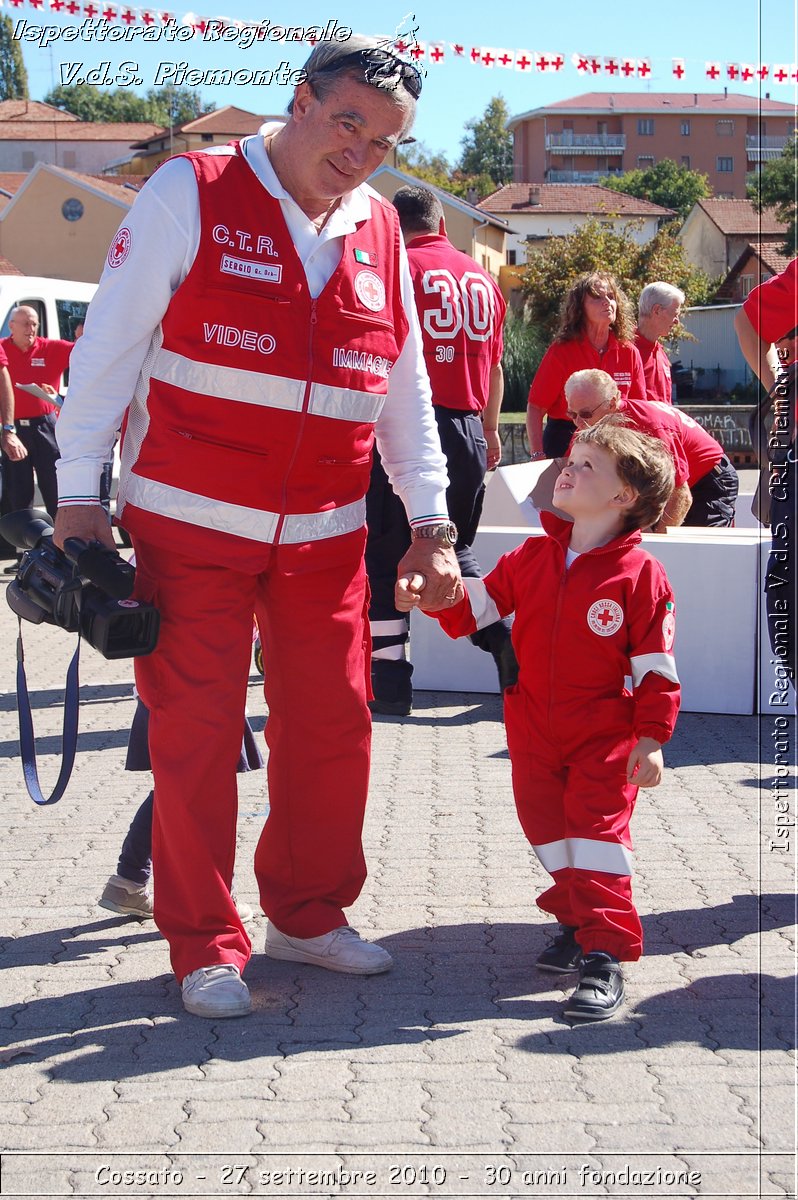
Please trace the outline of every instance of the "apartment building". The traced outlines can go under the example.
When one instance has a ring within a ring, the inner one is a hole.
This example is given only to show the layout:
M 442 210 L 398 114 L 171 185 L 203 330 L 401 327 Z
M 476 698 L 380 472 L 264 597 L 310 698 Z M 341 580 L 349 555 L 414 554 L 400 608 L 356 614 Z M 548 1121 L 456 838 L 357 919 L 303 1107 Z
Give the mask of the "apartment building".
M 594 184 L 602 177 L 651 166 L 666 158 L 706 174 L 715 197 L 745 198 L 747 176 L 758 164 L 778 157 L 796 126 L 796 108 L 790 103 L 729 92 L 726 88 L 721 93 L 587 93 L 515 116 L 508 124 L 514 136 L 514 177 L 517 181 L 582 184 Z

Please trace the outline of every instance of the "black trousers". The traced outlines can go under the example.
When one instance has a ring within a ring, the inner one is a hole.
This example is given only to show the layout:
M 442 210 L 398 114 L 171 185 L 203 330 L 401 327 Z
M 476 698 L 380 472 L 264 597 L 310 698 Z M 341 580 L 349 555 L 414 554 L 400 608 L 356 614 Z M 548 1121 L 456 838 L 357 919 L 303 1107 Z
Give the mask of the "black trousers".
M 484 478 L 487 467 L 487 450 L 480 415 L 436 406 L 434 410 L 443 452 L 446 458 L 450 482 L 446 495 L 448 514 L 459 530 L 455 550 L 462 575 L 467 578 L 481 578 L 483 574 L 472 548 L 481 516 L 485 489 Z M 382 636 L 372 632 L 374 650 L 403 643 L 408 639 L 409 616 L 398 612 L 393 605 L 398 564 L 410 545 L 410 531 L 404 507 L 392 489 L 375 449 L 370 485 L 366 500 L 368 533 L 365 558 L 371 596 L 369 615 L 371 623 L 403 621 L 404 632 Z M 509 623 L 502 620 L 470 636 L 474 644 L 489 652 L 498 647 L 509 635 Z
M 728 527 L 733 524 L 735 515 L 735 505 L 739 488 L 739 479 L 736 471 L 725 454 L 717 465 L 691 488 L 692 502 L 684 521 L 684 525 L 696 527 Z
M 27 451 L 27 457 L 19 461 L 11 461 L 4 452 L 2 460 L 4 511 L 12 512 L 32 507 L 34 500 L 34 471 L 45 508 L 51 517 L 55 517 L 58 501 L 56 473 L 56 463 L 59 453 L 55 435 L 56 414 L 52 413 L 45 416 L 16 421 L 17 435 Z
M 547 418 L 543 429 L 542 442 L 544 452 L 547 458 L 564 457 L 567 453 L 572 439 L 577 430 L 575 424 L 567 419 Z

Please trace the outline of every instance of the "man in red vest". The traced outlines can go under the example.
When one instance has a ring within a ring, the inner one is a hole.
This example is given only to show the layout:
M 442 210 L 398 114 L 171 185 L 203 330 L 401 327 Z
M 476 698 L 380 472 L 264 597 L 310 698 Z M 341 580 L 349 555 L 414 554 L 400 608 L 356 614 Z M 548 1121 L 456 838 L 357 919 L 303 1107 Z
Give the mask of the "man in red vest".
M 401 570 L 421 572 L 442 608 L 462 595 L 445 502 L 447 476 L 435 426 L 408 270 L 395 211 L 364 182 L 410 129 L 421 84 L 418 70 L 366 37 L 315 46 L 284 123 L 268 123 L 253 137 L 168 161 L 142 191 L 114 242 L 73 363 L 70 394 L 59 424 L 59 502 L 56 542 L 72 535 L 113 541 L 99 505 L 97 481 L 125 409 L 118 519 L 131 534 L 137 558 L 137 596 L 155 602 L 163 618 L 155 653 L 136 662 L 137 686 L 150 712 L 149 742 L 155 782 L 153 831 L 154 917 L 167 940 L 187 1011 L 213 1019 L 249 1013 L 249 991 L 240 976 L 252 949 L 230 894 L 236 834 L 236 777 L 255 612 L 267 667 L 269 815 L 254 858 L 261 904 L 269 919 L 266 955 L 340 971 L 371 975 L 391 967 L 388 951 L 359 937 L 344 917 L 367 877 L 361 838 L 369 771 L 368 642 L 365 568 L 365 500 L 374 434 L 389 476 L 406 504 L 414 538 Z
M 457 249 L 447 237 L 442 205 L 435 193 L 424 187 L 403 187 L 393 196 L 407 249 L 431 386 L 434 410 L 449 475 L 447 509 L 458 533 L 455 549 L 463 577 L 480 578 L 482 573 L 472 548 L 481 516 L 487 468 L 496 468 L 502 460 L 498 424 L 503 394 L 502 350 L 505 302 L 495 280 L 468 255 Z M 372 638 L 372 711 L 389 715 L 408 715 L 412 706 L 412 666 L 406 657 L 410 615 L 395 610 L 394 595 L 397 565 L 407 549 L 411 535 L 403 506 L 394 493 L 379 460 L 374 462 L 368 496 L 368 534 L 366 561 L 371 593 L 370 618 Z M 474 644 L 494 656 L 502 690 L 516 682 L 518 670 L 507 621 L 498 621 L 472 635 Z

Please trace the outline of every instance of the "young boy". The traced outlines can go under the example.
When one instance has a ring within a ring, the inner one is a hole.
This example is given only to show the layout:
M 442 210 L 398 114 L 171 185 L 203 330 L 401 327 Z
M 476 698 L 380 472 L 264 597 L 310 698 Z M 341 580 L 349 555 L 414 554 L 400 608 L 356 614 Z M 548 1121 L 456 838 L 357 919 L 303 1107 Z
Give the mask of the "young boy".
M 661 441 L 628 428 L 620 417 L 609 417 L 577 435 L 554 491 L 554 502 L 573 522 L 543 513 L 545 537 L 533 537 L 504 557 L 483 580 L 465 579 L 466 597 L 454 607 L 434 614 L 451 637 L 462 636 L 514 611 L 513 643 L 520 666 L 519 683 L 505 692 L 505 716 L 516 806 L 524 832 L 554 883 L 536 902 L 560 922 L 561 933 L 536 961 L 540 969 L 565 973 L 579 970 L 579 983 L 563 1012 L 567 1018 L 587 1021 L 607 1019 L 617 1012 L 625 997 L 621 961 L 637 961 L 642 951 L 642 928 L 632 900 L 630 820 L 639 788 L 657 786 L 664 766 L 660 746 L 670 738 L 678 711 L 680 690 L 672 653 L 675 621 L 673 595 L 662 566 L 640 547 L 640 530 L 657 522 L 673 487 L 674 469 L 671 457 Z M 397 581 L 397 609 L 423 608 L 423 576 Z M 633 679 L 633 695 L 623 685 L 627 674 Z

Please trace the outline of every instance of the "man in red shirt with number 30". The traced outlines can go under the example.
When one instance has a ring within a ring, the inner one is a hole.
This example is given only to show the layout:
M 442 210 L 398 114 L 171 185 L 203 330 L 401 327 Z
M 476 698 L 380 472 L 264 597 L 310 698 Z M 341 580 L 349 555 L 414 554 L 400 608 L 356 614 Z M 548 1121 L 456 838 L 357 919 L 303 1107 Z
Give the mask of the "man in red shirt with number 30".
M 479 578 L 483 575 L 472 549 L 482 510 L 485 471 L 498 466 L 502 455 L 497 423 L 503 395 L 502 350 L 506 304 L 494 280 L 470 256 L 456 249 L 446 235 L 443 209 L 439 198 L 428 188 L 403 187 L 393 196 L 407 250 L 435 415 L 450 481 L 446 494 L 452 540 L 463 577 Z M 396 611 L 393 594 L 398 565 L 411 540 L 406 515 L 376 455 L 367 500 L 368 537 L 366 559 L 371 595 L 369 615 L 372 639 L 372 711 L 390 715 L 408 715 L 412 705 L 412 665 L 404 658 L 409 628 L 407 615 Z M 495 658 L 502 690 L 518 678 L 507 621 L 500 620 L 475 633 L 470 640 Z

